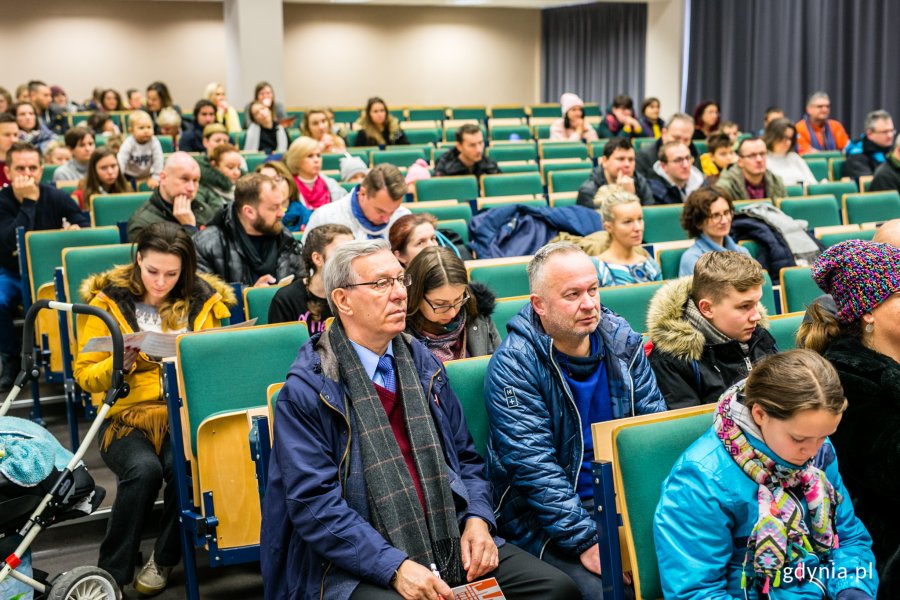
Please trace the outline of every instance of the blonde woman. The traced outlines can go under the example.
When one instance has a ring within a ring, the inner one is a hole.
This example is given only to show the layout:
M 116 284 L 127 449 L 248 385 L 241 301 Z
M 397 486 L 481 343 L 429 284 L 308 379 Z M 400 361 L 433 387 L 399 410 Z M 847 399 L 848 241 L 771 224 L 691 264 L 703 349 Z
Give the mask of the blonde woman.
M 343 197 L 349 193 L 336 181 L 321 174 L 322 164 L 322 151 L 319 142 L 312 138 L 303 136 L 292 142 L 284 156 L 284 162 L 294 177 L 300 192 L 300 200 L 303 205 L 312 210 Z
M 611 286 L 658 281 L 662 279 L 661 269 L 654 259 L 642 248 L 644 225 L 642 208 L 639 197 L 616 185 L 608 185 L 600 188 L 595 199 L 595 205 L 599 204 L 604 228 L 607 235 L 599 255 L 599 278 L 602 286 Z
M 204 97 L 213 103 L 216 107 L 216 121 L 224 125 L 229 133 L 240 132 L 242 129 L 239 116 L 235 108 L 229 104 L 226 95 L 224 86 L 216 82 L 211 82 L 205 88 L 204 93 Z

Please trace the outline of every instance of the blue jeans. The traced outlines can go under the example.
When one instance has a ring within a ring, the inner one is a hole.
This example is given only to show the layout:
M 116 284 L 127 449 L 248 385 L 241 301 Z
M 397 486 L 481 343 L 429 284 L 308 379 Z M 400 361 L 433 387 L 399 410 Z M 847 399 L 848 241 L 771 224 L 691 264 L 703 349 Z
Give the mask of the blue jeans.
M 17 309 L 22 301 L 22 286 L 19 274 L 0 267 L 0 353 L 10 355 L 18 354 L 21 349 L 21 341 L 16 334 L 13 323 L 13 319 Z

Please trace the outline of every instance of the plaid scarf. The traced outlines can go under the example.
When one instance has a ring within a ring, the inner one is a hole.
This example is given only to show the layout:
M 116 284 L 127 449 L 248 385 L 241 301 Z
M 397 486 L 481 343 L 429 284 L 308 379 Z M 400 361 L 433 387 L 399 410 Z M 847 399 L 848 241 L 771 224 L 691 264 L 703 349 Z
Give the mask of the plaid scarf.
M 330 344 L 338 360 L 340 376 L 348 392 L 348 401 L 359 436 L 363 472 L 370 516 L 373 527 L 392 545 L 407 553 L 410 559 L 425 566 L 436 564 L 443 579 L 453 586 L 464 582 L 465 572 L 462 567 L 459 525 L 447 469 L 441 450 L 441 443 L 409 349 L 400 336 L 393 339 L 393 348 L 398 380 L 397 395 L 403 406 L 411 449 L 425 499 L 424 514 L 411 477 L 383 406 L 355 351 L 349 342 L 340 320 L 336 320 L 328 332 Z
M 781 572 L 786 565 L 810 552 L 823 557 L 839 546 L 835 520 L 836 507 L 843 499 L 827 479 L 824 472 L 808 462 L 804 467 L 793 467 L 779 464 L 762 452 L 751 445 L 738 422 L 739 396 L 743 394 L 744 382 L 740 382 L 723 394 L 714 413 L 714 428 L 729 454 L 748 477 L 758 484 L 758 520 L 749 537 L 744 567 L 752 553 L 753 579 L 763 582 L 762 592 L 768 595 L 770 586 L 780 586 Z M 796 488 L 801 490 L 810 514 L 810 528 L 804 521 L 802 508 L 789 491 Z M 742 570 L 742 588 L 747 588 L 746 569 Z M 802 573 L 803 569 L 798 565 L 797 572 Z

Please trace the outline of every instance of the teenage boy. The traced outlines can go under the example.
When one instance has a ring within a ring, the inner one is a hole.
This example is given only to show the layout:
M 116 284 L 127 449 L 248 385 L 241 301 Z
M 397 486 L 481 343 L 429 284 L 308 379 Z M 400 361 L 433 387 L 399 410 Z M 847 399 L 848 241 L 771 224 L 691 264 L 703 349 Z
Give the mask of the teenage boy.
M 693 276 L 675 280 L 659 290 L 651 301 L 647 321 L 653 348 L 648 359 L 669 409 L 681 408 L 714 402 L 732 384 L 746 377 L 756 361 L 777 351 L 774 338 L 767 330 L 766 312 L 760 303 L 764 278 L 762 267 L 751 257 L 733 251 L 707 252 L 696 263 Z

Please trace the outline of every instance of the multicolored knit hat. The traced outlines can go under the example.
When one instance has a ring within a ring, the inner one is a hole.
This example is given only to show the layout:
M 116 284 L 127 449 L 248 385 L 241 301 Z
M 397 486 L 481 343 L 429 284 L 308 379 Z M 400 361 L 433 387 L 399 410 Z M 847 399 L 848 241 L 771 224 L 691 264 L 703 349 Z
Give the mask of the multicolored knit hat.
M 900 291 L 900 249 L 892 245 L 861 240 L 850 240 L 831 247 L 821 254 L 812 268 L 812 277 L 822 290 L 832 295 L 838 308 L 837 317 L 839 321 L 846 323 L 854 322 L 888 298 L 892 293 Z

